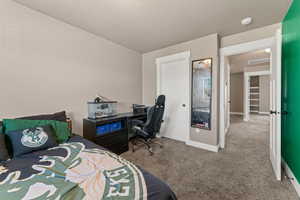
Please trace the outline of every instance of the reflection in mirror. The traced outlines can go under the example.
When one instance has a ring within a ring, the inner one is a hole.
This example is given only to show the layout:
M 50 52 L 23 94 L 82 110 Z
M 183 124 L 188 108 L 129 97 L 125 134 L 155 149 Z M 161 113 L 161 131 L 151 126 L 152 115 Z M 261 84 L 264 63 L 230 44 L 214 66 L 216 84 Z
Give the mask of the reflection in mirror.
M 212 86 L 212 59 L 211 58 L 207 59 L 196 60 L 192 62 L 192 100 L 191 123 L 192 127 L 200 128 L 210 130 L 211 128 L 211 108 Z

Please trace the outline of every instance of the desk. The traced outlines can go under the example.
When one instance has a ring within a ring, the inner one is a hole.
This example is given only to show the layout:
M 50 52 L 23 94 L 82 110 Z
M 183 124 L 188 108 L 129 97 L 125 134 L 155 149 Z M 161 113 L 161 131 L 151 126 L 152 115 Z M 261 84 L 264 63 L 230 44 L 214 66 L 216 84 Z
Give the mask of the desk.
M 128 151 L 129 147 L 128 144 L 129 138 L 133 136 L 132 127 L 132 120 L 138 120 L 147 121 L 147 113 L 134 113 L 130 112 L 128 113 L 120 113 L 114 116 L 96 119 L 89 119 L 87 118 L 83 119 L 83 137 L 94 142 L 99 145 L 104 147 L 117 154 L 120 154 L 124 152 Z M 107 133 L 103 133 L 99 134 L 99 127 L 115 123 L 119 123 L 120 125 L 119 129 L 114 131 L 108 130 Z

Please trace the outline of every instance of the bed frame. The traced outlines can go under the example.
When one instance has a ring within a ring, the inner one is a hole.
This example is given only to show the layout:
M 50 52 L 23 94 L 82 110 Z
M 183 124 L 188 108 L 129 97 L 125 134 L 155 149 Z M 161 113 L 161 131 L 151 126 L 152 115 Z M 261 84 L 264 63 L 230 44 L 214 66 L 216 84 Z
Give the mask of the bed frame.
M 72 120 L 69 118 L 67 118 L 68 128 L 70 129 L 71 135 L 72 133 L 72 127 L 73 129 L 72 124 Z

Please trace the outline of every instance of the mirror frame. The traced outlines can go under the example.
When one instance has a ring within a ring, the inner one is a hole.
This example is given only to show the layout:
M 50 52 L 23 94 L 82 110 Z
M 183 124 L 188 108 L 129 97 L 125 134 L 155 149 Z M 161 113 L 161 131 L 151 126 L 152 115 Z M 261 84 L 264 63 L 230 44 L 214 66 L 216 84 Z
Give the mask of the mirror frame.
M 208 58 L 199 59 L 195 60 L 192 61 L 191 68 L 191 87 L 191 114 L 190 112 L 191 119 L 190 123 L 192 128 L 203 129 L 203 130 L 207 130 L 211 131 L 212 129 L 212 106 L 213 88 L 213 59 L 212 57 L 208 57 Z M 210 126 L 209 128 L 201 127 L 203 128 L 195 126 L 192 122 L 193 106 L 193 82 L 194 78 L 193 69 L 194 63 L 197 62 L 207 60 L 211 60 L 211 69 L 210 73 L 211 81 L 211 90 L 210 107 L 209 105 L 210 113 Z

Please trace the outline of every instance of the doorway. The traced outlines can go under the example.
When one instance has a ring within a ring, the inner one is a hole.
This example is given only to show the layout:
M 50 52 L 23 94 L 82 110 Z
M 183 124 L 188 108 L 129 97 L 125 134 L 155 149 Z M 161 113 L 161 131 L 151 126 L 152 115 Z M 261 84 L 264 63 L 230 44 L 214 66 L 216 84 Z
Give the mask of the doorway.
M 231 120 L 232 115 L 240 116 L 244 121 L 249 121 L 251 116 L 256 115 L 269 115 L 270 107 L 270 83 L 271 67 L 270 69 L 271 61 L 271 52 L 269 48 L 257 50 L 235 55 L 226 56 L 226 71 L 227 71 L 225 79 L 225 96 L 224 96 L 226 104 L 225 109 L 226 116 L 225 123 L 226 130 L 225 132 L 226 134 L 231 124 Z
M 229 103 L 228 107 L 229 111 L 224 111 L 230 113 L 227 120 L 226 139 L 233 150 L 236 143 L 238 141 L 240 146 L 245 146 L 245 153 L 250 154 L 244 156 L 253 156 L 253 152 L 255 152 L 255 147 L 253 144 L 258 143 L 256 147 L 262 151 L 266 151 L 269 138 L 267 137 L 269 129 L 270 119 L 269 115 L 270 105 L 270 67 L 271 55 L 270 49 L 263 49 L 240 54 L 228 56 L 228 68 L 229 74 L 227 74 L 226 83 L 227 83 L 229 92 L 225 90 L 228 94 L 224 95 Z M 252 144 L 250 146 L 246 144 Z
M 271 56 L 270 61 L 269 79 L 270 95 L 269 108 L 270 116 L 269 125 L 270 123 L 269 134 L 269 156 L 277 179 L 281 181 L 281 131 L 280 127 L 281 123 L 281 52 L 281 30 L 278 30 L 274 36 L 274 37 L 261 40 L 228 47 L 222 48 L 220 51 L 220 112 L 219 130 L 220 146 L 223 150 L 226 146 L 226 131 L 230 124 L 228 108 L 230 105 L 230 100 L 226 99 L 225 93 L 229 91 L 226 87 L 228 67 L 228 57 L 240 54 L 243 54 L 263 49 L 269 51 Z M 244 120 L 247 121 L 247 116 L 250 116 L 250 109 L 249 105 L 255 105 L 249 101 L 250 88 L 249 80 L 253 72 L 246 72 L 244 75 L 244 86 L 248 89 L 244 89 L 243 95 L 246 102 L 243 106 L 243 110 Z M 256 61 L 252 63 L 258 62 Z
M 248 122 L 252 118 L 257 119 L 259 118 L 266 123 L 269 123 L 270 95 L 270 62 L 271 60 L 270 49 L 262 49 L 241 54 L 233 55 L 227 57 L 227 66 L 228 72 L 226 79 L 226 90 L 225 98 L 228 103 L 225 113 L 229 112 L 226 121 L 226 135 L 229 130 L 229 127 L 234 123 L 242 121 Z M 252 120 L 253 125 L 260 120 Z M 260 117 L 259 115 L 264 115 Z
M 166 97 L 166 101 L 164 122 L 161 129 L 161 136 L 180 141 L 187 142 L 189 138 L 190 112 L 190 52 L 184 52 L 177 54 L 171 55 L 159 58 L 156 60 L 157 68 L 157 95 L 164 94 Z

